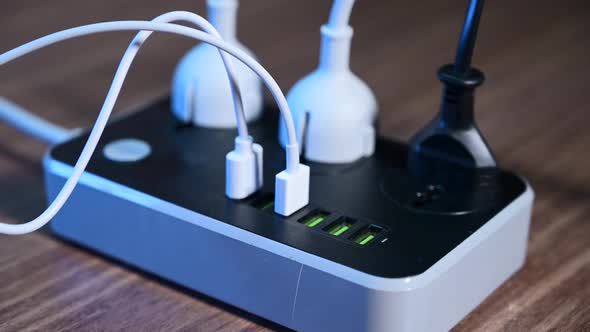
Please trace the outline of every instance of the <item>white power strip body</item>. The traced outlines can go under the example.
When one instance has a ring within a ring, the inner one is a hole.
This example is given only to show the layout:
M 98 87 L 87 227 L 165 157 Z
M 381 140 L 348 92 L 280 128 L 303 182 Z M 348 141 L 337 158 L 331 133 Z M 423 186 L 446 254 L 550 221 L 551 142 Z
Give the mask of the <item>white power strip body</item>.
M 525 258 L 534 192 L 528 186 L 521 195 L 424 273 L 406 278 L 385 278 L 371 275 L 280 243 L 176 205 L 90 173 L 85 173 L 70 200 L 51 224 L 57 235 L 153 274 L 298 331 L 448 331 L 522 266 Z M 48 200 L 52 200 L 72 171 L 72 167 L 47 155 L 44 165 Z

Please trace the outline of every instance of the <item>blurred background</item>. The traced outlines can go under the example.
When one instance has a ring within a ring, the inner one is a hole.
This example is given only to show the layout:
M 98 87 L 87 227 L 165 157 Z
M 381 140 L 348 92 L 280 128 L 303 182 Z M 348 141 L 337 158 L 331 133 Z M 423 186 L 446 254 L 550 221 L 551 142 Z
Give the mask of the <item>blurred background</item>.
M 466 330 L 496 326 L 489 321 L 505 318 L 503 327 L 533 326 L 534 321 L 552 313 L 550 298 L 539 297 L 534 301 L 547 301 L 532 309 L 522 309 L 533 302 L 505 309 L 515 295 L 529 294 L 527 288 L 549 273 L 561 273 L 559 267 L 580 253 L 586 252 L 570 274 L 557 277 L 560 283 L 581 275 L 585 279 L 575 283 L 590 284 L 589 255 L 590 149 L 590 40 L 590 2 L 584 0 L 540 1 L 493 0 L 486 3 L 473 63 L 485 72 L 488 81 L 477 91 L 476 108 L 477 120 L 502 166 L 516 171 L 530 180 L 538 194 L 526 275 L 507 285 L 461 326 Z M 439 107 L 441 88 L 435 74 L 439 66 L 452 61 L 468 0 L 435 1 L 365 0 L 357 2 L 351 22 L 355 30 L 351 68 L 371 86 L 379 101 L 379 130 L 381 135 L 406 140 L 432 117 Z M 0 93 L 45 118 L 68 127 L 87 127 L 94 122 L 121 56 L 134 33 L 117 32 L 86 37 L 52 46 L 0 67 Z M 238 38 L 253 51 L 286 93 L 293 84 L 317 65 L 320 41 L 319 26 L 327 20 L 331 0 L 241 0 Z M 48 33 L 86 23 L 125 19 L 149 19 L 170 10 L 191 10 L 204 15 L 205 0 L 109 0 L 91 1 L 69 0 L 3 0 L 0 6 L 0 50 L 5 51 Z M 45 205 L 40 160 L 46 147 L 0 123 L 0 219 L 16 221 L 35 217 Z M 116 108 L 120 112 L 168 93 L 175 64 L 195 42 L 181 37 L 158 34 L 141 49 Z M 559 297 L 572 309 L 562 314 L 571 321 L 580 321 L 588 313 L 590 290 L 581 286 L 588 296 Z M 0 242 L 0 262 L 3 250 L 25 244 L 3 238 Z M 27 245 L 52 246 L 50 239 L 33 238 Z M 0 280 L 16 277 L 13 272 L 0 272 Z M 73 254 L 73 248 L 62 248 L 61 255 Z M 517 317 L 520 325 L 509 325 Z M 85 255 L 75 259 L 90 259 Z

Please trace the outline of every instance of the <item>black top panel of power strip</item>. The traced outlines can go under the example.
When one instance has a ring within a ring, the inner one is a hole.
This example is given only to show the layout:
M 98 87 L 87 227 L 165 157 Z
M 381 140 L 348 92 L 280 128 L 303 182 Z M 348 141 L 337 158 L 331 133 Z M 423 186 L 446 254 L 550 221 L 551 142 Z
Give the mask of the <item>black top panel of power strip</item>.
M 266 109 L 262 118 L 250 125 L 250 133 L 264 148 L 264 189 L 252 197 L 242 201 L 233 201 L 225 197 L 225 154 L 233 148 L 236 130 L 195 128 L 178 124 L 170 112 L 168 99 L 163 99 L 113 122 L 107 128 L 86 171 L 139 191 L 301 250 L 373 275 L 391 278 L 401 278 L 421 274 L 477 230 L 525 191 L 526 184 L 515 175 L 501 171 L 486 171 L 474 176 L 466 176 L 459 172 L 429 179 L 409 176 L 405 170 L 406 145 L 386 139 L 378 139 L 374 155 L 351 164 L 334 166 L 303 161 L 312 169 L 310 205 L 287 218 L 274 214 L 271 209 L 262 210 L 254 206 L 258 200 L 274 192 L 274 176 L 284 168 L 285 153 L 277 141 L 278 109 L 271 107 Z M 103 156 L 102 150 L 105 144 L 121 138 L 137 138 L 148 142 L 152 148 L 152 154 L 144 160 L 128 163 L 113 162 Z M 51 153 L 52 158 L 70 165 L 75 163 L 87 138 L 86 134 L 53 148 Z M 378 225 L 382 230 L 373 240 L 362 246 L 350 240 L 369 225 Z M 337 237 L 324 231 L 343 217 L 352 222 L 351 228 Z M 315 211 L 330 213 L 326 219 L 311 229 L 299 221 Z

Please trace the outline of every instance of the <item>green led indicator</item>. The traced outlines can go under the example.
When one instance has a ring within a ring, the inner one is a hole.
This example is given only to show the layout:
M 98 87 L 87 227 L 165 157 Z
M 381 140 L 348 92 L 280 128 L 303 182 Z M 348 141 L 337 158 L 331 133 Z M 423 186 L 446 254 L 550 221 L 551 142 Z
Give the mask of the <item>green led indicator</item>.
M 343 233 L 347 231 L 347 230 L 351 228 L 347 225 L 343 225 L 341 226 L 335 230 L 329 233 L 335 236 L 339 236 Z
M 310 228 L 311 228 L 315 227 L 326 219 L 329 215 L 328 213 L 321 211 L 315 211 L 301 219 L 300 222 Z
M 338 222 L 330 226 L 327 231 L 330 234 L 337 237 L 341 235 L 351 228 L 352 226 L 352 222 L 346 221 L 347 220 L 339 222 Z
M 350 239 L 359 245 L 364 246 L 366 245 L 375 239 L 379 233 L 381 233 L 383 229 L 379 226 L 375 225 L 370 225 L 351 237 Z
M 325 220 L 325 216 L 319 215 L 311 218 L 304 222 L 305 225 L 311 228 L 316 226 L 324 220 Z
M 370 234 L 367 236 L 358 243 L 361 245 L 365 245 L 375 238 L 375 235 L 371 234 Z

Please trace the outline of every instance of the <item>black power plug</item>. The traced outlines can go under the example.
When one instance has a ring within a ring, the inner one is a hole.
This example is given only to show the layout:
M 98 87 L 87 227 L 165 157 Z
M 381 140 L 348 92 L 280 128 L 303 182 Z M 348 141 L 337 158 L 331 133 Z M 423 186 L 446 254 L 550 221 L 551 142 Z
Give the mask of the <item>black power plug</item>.
M 410 173 L 417 176 L 425 176 L 444 173 L 451 171 L 456 172 L 462 170 L 469 174 L 478 169 L 496 167 L 495 159 L 489 147 L 477 126 L 474 119 L 474 89 L 484 82 L 483 72 L 471 67 L 471 61 L 484 0 L 472 0 L 468 9 L 454 64 L 443 65 L 438 72 L 438 78 L 444 85 L 442 103 L 439 115 L 411 139 L 408 157 L 408 165 Z

